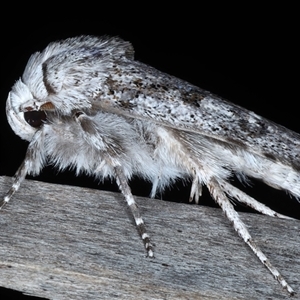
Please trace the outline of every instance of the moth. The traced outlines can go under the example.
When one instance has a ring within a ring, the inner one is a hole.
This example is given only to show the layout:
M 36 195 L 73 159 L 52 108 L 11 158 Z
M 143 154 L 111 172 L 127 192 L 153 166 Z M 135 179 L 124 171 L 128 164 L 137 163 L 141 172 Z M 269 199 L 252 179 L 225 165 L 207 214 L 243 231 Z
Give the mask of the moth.
M 46 163 L 55 165 L 59 169 L 74 168 L 77 174 L 83 172 L 101 179 L 109 177 L 115 180 L 130 208 L 149 257 L 154 257 L 153 247 L 128 182 L 132 176 L 136 175 L 152 183 L 151 198 L 178 179 L 186 179 L 192 182 L 189 200 L 198 203 L 203 184 L 207 187 L 212 197 L 221 208 L 237 232 L 288 293 L 294 295 L 294 291 L 255 243 L 233 206 L 232 201 L 238 201 L 266 215 L 281 218 L 288 218 L 265 206 L 231 184 L 230 179 L 235 175 L 244 182 L 248 177 L 259 179 L 274 188 L 285 190 L 296 198 L 300 198 L 300 135 L 187 82 L 164 73 L 134 59 L 134 49 L 130 43 L 117 37 L 78 36 L 49 44 L 43 51 L 34 53 L 30 58 L 22 76 L 14 85 L 8 96 L 6 110 L 8 121 L 14 132 L 29 143 L 25 158 L 15 175 L 12 186 L 0 204 L 2 209 L 17 190 L 27 174 L 38 175 Z

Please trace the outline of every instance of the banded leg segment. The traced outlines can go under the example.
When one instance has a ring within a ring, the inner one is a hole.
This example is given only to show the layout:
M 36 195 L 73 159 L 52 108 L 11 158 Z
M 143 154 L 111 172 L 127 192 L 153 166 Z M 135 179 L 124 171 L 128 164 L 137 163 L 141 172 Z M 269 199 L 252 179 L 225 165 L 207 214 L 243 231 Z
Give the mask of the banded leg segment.
M 24 180 L 27 174 L 32 172 L 37 175 L 40 171 L 43 165 L 44 157 L 41 150 L 43 139 L 42 140 L 43 131 L 39 129 L 35 134 L 32 140 L 29 145 L 24 159 L 21 165 L 17 171 L 14 176 L 14 181 L 11 187 L 5 196 L 0 202 L 0 210 L 8 203 L 14 194 L 19 188 L 21 184 Z
M 284 219 L 294 219 L 287 216 L 278 213 L 262 203 L 259 202 L 242 191 L 225 181 L 220 181 L 219 183 L 223 191 L 229 196 L 235 199 L 258 212 L 262 213 L 262 214 L 274 217 L 276 217 Z
M 247 245 L 251 248 L 254 253 L 259 259 L 266 267 L 280 284 L 284 288 L 288 291 L 290 295 L 296 294 L 292 288 L 286 281 L 275 267 L 271 264 L 269 260 L 258 246 L 254 242 L 244 223 L 243 223 L 238 214 L 234 209 L 233 205 L 230 202 L 220 185 L 215 179 L 211 179 L 207 186 L 209 190 L 211 195 L 214 199 L 219 205 L 222 209 L 226 216 L 232 224 L 237 233 L 241 236 Z
M 147 252 L 147 256 L 150 257 L 154 257 L 153 247 L 150 241 L 150 238 L 146 231 L 145 225 L 140 213 L 138 206 L 135 201 L 130 188 L 128 184 L 127 179 L 122 170 L 121 167 L 115 167 L 114 170 L 117 184 L 125 199 L 130 209 L 135 221 L 137 228 L 142 239 L 146 250 Z
M 27 174 L 28 170 L 28 161 L 25 159 L 15 174 L 14 179 L 14 181 L 11 187 L 0 203 L 0 210 L 8 203 L 14 194 L 19 188 L 21 184 L 24 180 Z

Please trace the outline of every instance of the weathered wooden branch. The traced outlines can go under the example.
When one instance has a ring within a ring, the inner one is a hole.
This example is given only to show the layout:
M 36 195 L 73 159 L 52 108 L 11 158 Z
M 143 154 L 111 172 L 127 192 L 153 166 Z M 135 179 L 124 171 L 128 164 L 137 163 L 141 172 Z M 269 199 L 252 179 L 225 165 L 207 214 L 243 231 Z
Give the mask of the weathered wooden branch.
M 193 205 L 181 204 L 142 198 L 136 198 L 141 209 L 149 233 L 155 246 L 155 259 L 146 258 L 142 242 L 138 234 L 125 202 L 121 194 L 83 188 L 59 185 L 26 180 L 20 190 L 0 213 L 1 234 L 0 239 L 0 286 L 18 290 L 24 293 L 51 299 L 228 299 L 289 299 L 288 295 L 238 236 L 219 209 Z M 241 213 L 243 219 L 258 244 L 298 294 L 294 298 L 300 296 L 300 222 L 296 220 L 282 220 L 261 215 Z M 10 177 L 0 177 L 0 195 L 4 195 L 12 181 Z

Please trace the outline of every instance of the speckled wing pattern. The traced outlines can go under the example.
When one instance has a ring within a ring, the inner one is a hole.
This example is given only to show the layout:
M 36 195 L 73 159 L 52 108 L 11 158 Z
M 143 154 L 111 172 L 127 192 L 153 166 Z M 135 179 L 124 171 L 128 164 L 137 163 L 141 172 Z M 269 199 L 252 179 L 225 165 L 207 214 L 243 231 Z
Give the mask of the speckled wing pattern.
M 87 76 L 79 69 L 69 73 L 62 63 L 65 54 L 60 55 L 60 60 L 57 56 L 44 63 L 44 73 L 53 75 L 44 77 L 49 91 L 56 93 L 56 97 L 60 97 L 60 89 L 52 87 L 62 83 L 52 76 L 59 72 L 54 72 L 53 68 L 59 66 L 65 80 L 71 87 L 77 79 L 79 83 L 85 79 L 90 87 L 86 92 L 94 92 L 95 106 L 103 104 L 102 109 L 105 109 L 105 105 L 118 108 L 121 115 L 126 112 L 139 118 L 148 118 L 155 122 L 181 129 L 199 133 L 213 138 L 220 141 L 229 142 L 241 147 L 247 148 L 248 151 L 291 165 L 296 169 L 300 170 L 300 135 L 272 122 L 265 119 L 254 113 L 227 101 L 211 93 L 182 80 L 159 71 L 134 59 L 133 55 L 134 51 L 130 43 L 122 42 L 122 47 L 118 48 L 120 57 L 116 59 L 101 70 L 97 69 L 98 75 L 91 74 L 91 70 L 87 70 Z M 101 60 L 103 55 L 98 54 L 103 46 L 89 51 L 85 50 L 91 45 L 89 44 L 79 52 L 83 56 L 79 59 L 86 66 L 98 65 L 97 59 Z M 120 47 L 119 39 L 109 39 L 110 47 Z M 77 57 L 73 62 L 78 68 L 78 53 L 72 54 Z
M 241 107 L 220 98 L 207 91 L 136 61 L 132 61 L 118 64 L 117 70 L 113 70 L 105 83 L 112 94 L 109 98 L 112 102 L 112 106 L 120 109 L 119 113 L 123 114 L 126 112 L 139 118 L 149 118 L 153 122 L 176 128 L 201 134 L 222 142 L 229 143 L 245 149 L 250 152 L 290 165 L 298 171 L 300 167 L 300 135 Z
M 220 206 L 238 233 L 273 275 L 291 295 L 294 291 L 255 243 L 229 199 L 234 199 L 266 215 L 282 218 L 288 218 L 270 209 L 229 183 L 229 179 L 234 175 L 243 180 L 249 177 L 256 178 L 275 188 L 285 190 L 300 199 L 300 135 L 244 109 L 187 82 L 159 71 L 134 59 L 134 51 L 131 44 L 119 38 L 80 36 L 52 43 L 43 51 L 32 55 L 21 78 L 16 82 L 8 96 L 6 110 L 8 121 L 15 133 L 30 143 L 23 163 L 17 171 L 13 185 L 0 204 L 1 209 L 17 190 L 27 174 L 39 174 L 46 162 L 54 164 L 61 170 L 71 167 L 78 173 L 83 172 L 99 178 L 111 177 L 115 179 L 130 208 L 149 257 L 154 257 L 153 247 L 128 183 L 133 174 L 152 182 L 151 198 L 178 179 L 187 179 L 192 181 L 190 200 L 197 203 L 202 191 L 202 186 L 206 185 L 212 197 Z

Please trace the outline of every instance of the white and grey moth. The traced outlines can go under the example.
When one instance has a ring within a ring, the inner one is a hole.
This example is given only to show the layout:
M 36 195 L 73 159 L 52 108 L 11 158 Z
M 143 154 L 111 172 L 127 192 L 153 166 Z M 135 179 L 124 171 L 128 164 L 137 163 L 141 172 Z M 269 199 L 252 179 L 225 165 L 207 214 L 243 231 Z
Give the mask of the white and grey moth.
M 286 190 L 296 198 L 300 197 L 300 135 L 261 117 L 252 112 L 224 100 L 198 87 L 159 71 L 134 59 L 134 51 L 131 44 L 119 38 L 80 36 L 49 44 L 46 49 L 31 56 L 21 78 L 16 82 L 8 96 L 6 110 L 9 123 L 16 134 L 30 142 L 24 161 L 16 173 L 14 183 L 0 204 L 1 209 L 17 190 L 27 174 L 38 175 L 47 161 L 62 170 L 73 166 L 77 173 L 84 172 L 101 179 L 108 177 L 115 179 L 131 210 L 148 255 L 153 257 L 153 248 L 128 183 L 131 176 L 136 175 L 152 183 L 151 198 L 177 179 L 188 179 L 192 182 L 190 201 L 198 202 L 203 185 L 206 185 L 212 197 L 220 206 L 238 233 L 273 275 L 291 295 L 295 292 L 254 242 L 245 226 L 234 209 L 230 199 L 239 201 L 261 213 L 280 218 L 286 218 L 257 201 L 229 183 L 229 179 L 235 175 L 243 180 L 249 177 L 256 178 L 275 188 Z

